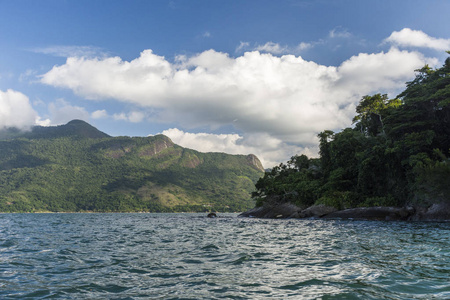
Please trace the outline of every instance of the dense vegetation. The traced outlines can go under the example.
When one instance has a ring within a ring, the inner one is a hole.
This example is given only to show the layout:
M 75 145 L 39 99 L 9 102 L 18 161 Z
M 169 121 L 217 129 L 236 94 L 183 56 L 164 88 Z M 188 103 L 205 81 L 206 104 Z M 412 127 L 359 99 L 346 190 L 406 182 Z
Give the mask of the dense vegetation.
M 263 174 L 262 167 L 255 156 L 231 155 L 220 153 L 202 153 L 175 145 L 170 139 L 162 135 L 144 138 L 110 137 L 82 121 L 74 121 L 62 126 L 45 128 L 37 127 L 26 133 L 11 129 L 2 132 L 3 138 L 0 142 L 0 212 L 70 211 L 119 212 L 145 211 L 158 212 L 202 211 L 242 211 L 255 205 L 250 198 L 250 194 L 254 189 L 254 184 Z
M 394 99 L 388 99 L 387 95 L 378 94 L 363 97 L 356 109 L 357 114 L 354 119 L 354 127 L 345 129 L 338 133 L 326 130 L 319 134 L 320 144 L 320 159 L 310 159 L 304 155 L 295 156 L 285 164 L 281 164 L 265 174 L 256 184 L 257 191 L 252 194 L 258 206 L 267 203 L 291 202 L 303 207 L 318 204 L 332 205 L 340 209 L 345 208 L 367 206 L 381 206 L 428 205 L 450 200 L 450 58 L 447 58 L 443 67 L 434 70 L 426 66 L 416 72 L 416 78 L 407 84 L 406 89 Z

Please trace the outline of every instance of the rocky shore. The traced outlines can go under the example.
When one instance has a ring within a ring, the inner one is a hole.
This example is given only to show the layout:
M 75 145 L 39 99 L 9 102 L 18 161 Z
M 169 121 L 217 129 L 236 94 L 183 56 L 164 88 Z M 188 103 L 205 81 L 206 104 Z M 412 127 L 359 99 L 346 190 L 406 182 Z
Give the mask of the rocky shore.
M 266 205 L 249 210 L 240 214 L 239 217 L 269 218 L 273 219 L 280 218 L 291 218 L 300 219 L 304 218 L 327 219 L 345 219 L 368 220 L 385 220 L 422 221 L 450 221 L 450 203 L 441 202 L 443 203 L 434 204 L 429 207 L 416 207 L 412 206 L 404 207 L 364 207 L 339 210 L 333 207 L 322 205 L 316 205 L 303 209 L 291 203 L 286 203 Z

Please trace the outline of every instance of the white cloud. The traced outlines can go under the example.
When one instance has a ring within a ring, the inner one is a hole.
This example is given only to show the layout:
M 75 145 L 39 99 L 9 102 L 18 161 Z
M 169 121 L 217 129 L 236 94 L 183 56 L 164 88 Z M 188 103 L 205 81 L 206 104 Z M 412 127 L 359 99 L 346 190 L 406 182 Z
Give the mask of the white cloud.
M 297 46 L 297 50 L 301 52 L 301 51 L 309 49 L 315 46 L 314 45 L 313 43 L 308 43 L 302 42 Z
M 128 119 L 127 115 L 124 113 L 117 113 L 113 115 L 114 120 L 119 121 L 127 121 Z
M 143 121 L 145 117 L 145 114 L 141 112 L 137 111 L 131 111 L 128 116 L 128 120 L 133 123 L 139 123 Z
M 53 102 L 48 105 L 48 109 L 51 116 L 51 125 L 56 125 L 65 124 L 72 120 L 77 119 L 83 120 L 89 122 L 90 115 L 83 107 L 75 106 L 70 105 L 68 102 L 62 99 L 59 99 L 55 102 Z
M 117 113 L 112 116 L 114 120 L 121 121 L 125 121 L 133 123 L 139 123 L 143 121 L 146 117 L 146 115 L 144 112 L 138 111 L 132 111 L 128 113 L 121 112 L 123 113 Z
M 288 48 L 284 46 L 284 47 L 277 43 L 271 42 L 267 42 L 266 44 L 259 46 L 258 46 L 254 49 L 257 51 L 270 53 L 275 54 L 279 54 L 286 53 L 288 52 Z
M 173 75 L 171 64 L 162 57 L 153 54 L 151 50 L 146 50 L 142 52 L 140 57 L 130 62 L 124 62 L 118 57 L 112 57 L 101 59 L 98 58 L 90 59 L 83 57 L 70 57 L 66 60 L 66 64 L 61 66 L 56 66 L 50 71 L 41 77 L 42 82 L 50 85 L 72 89 L 76 93 L 84 96 L 90 99 L 102 99 L 106 98 L 121 99 L 144 104 L 149 98 L 144 94 L 151 89 L 151 97 L 159 97 L 162 99 L 167 88 L 167 79 Z M 107 91 L 104 91 L 108 85 Z
M 19 80 L 20 82 L 28 80 L 31 78 L 33 78 L 34 79 L 37 74 L 37 71 L 35 70 L 28 69 L 23 73 L 19 75 Z
M 384 42 L 391 43 L 398 46 L 409 47 L 429 48 L 441 51 L 445 51 L 450 50 L 450 39 L 446 39 L 438 38 L 431 37 L 422 31 L 418 30 L 413 30 L 409 28 L 405 28 L 400 31 L 394 31 Z
M 337 86 L 343 85 L 348 92 L 352 91 L 357 94 L 360 91 L 367 91 L 366 93 L 373 92 L 373 87 L 376 87 L 375 91 L 381 89 L 389 91 L 394 91 L 398 88 L 405 88 L 405 81 L 413 75 L 413 70 L 423 66 L 426 62 L 432 66 L 439 64 L 437 59 L 426 58 L 421 54 L 417 52 L 400 51 L 396 48 L 391 48 L 387 53 L 382 52 L 374 54 L 370 54 L 362 53 L 349 59 L 341 64 L 337 71 L 342 75 L 338 82 Z
M 202 152 L 223 152 L 236 154 L 245 154 L 245 152 L 240 153 L 237 146 L 237 142 L 243 138 L 237 134 L 221 134 L 197 133 L 197 134 L 185 132 L 176 128 L 172 128 L 164 131 L 161 133 L 172 139 L 173 142 L 184 147 L 191 148 L 195 149 Z
M 239 46 L 236 48 L 235 52 L 240 52 L 248 49 L 250 45 L 248 42 L 243 42 L 241 41 Z
M 106 55 L 100 48 L 92 46 L 74 46 L 54 45 L 56 46 L 51 46 L 43 48 L 35 48 L 31 49 L 32 52 L 39 53 L 56 56 L 61 57 L 89 57 L 102 56 Z
M 5 92 L 0 90 L 0 129 L 11 127 L 16 127 L 20 129 L 28 129 L 35 124 L 35 122 L 38 117 L 38 115 L 31 105 L 28 97 L 21 93 L 10 89 Z
M 232 154 L 254 154 L 259 157 L 264 167 L 272 167 L 280 163 L 280 158 L 290 157 L 297 154 L 306 154 L 309 156 L 317 156 L 317 148 L 305 148 L 287 144 L 280 140 L 272 137 L 266 134 L 259 134 L 244 136 L 236 134 L 221 134 L 199 133 L 193 133 L 185 132 L 176 128 L 172 128 L 161 132 L 170 138 L 175 143 L 184 147 L 194 149 L 201 152 L 222 152 Z
M 284 46 L 274 42 L 268 42 L 263 45 L 257 45 L 253 47 L 250 47 L 250 44 L 241 42 L 239 46 L 236 48 L 236 52 L 246 51 L 244 50 L 258 51 L 264 53 L 269 53 L 275 55 L 290 54 L 288 53 L 294 54 L 298 54 L 304 51 L 314 47 L 316 45 L 321 44 L 324 42 L 322 41 L 308 43 L 302 42 L 296 46 L 292 47 L 285 45 Z
M 283 45 L 271 41 L 266 43 L 262 45 L 258 45 L 258 44 L 251 46 L 249 42 L 240 42 L 240 45 L 236 48 L 235 52 L 240 53 L 246 51 L 257 51 L 265 53 L 269 53 L 275 55 L 289 54 L 293 54 L 297 55 L 302 53 L 314 47 L 321 46 L 326 46 L 330 47 L 337 48 L 341 47 L 341 45 L 336 45 L 336 41 L 342 42 L 343 39 L 354 43 L 361 44 L 365 41 L 355 39 L 353 34 L 346 29 L 339 26 L 329 31 L 326 37 L 315 41 L 307 42 L 300 42 L 297 46 Z
M 350 58 L 337 67 L 321 65 L 292 55 L 277 56 L 257 51 L 247 52 L 237 57 L 231 57 L 225 53 L 209 50 L 191 57 L 183 57 L 172 63 L 148 50 L 143 51 L 139 57 L 131 61 L 124 61 L 118 57 L 89 59 L 70 57 L 62 66 L 56 66 L 41 77 L 41 82 L 53 86 L 67 88 L 88 99 L 113 99 L 152 109 L 155 113 L 151 118 L 159 122 L 176 123 L 187 129 L 203 126 L 217 127 L 231 125 L 243 133 L 244 140 L 235 140 L 236 147 L 255 136 L 270 137 L 280 142 L 282 146 L 291 145 L 300 148 L 317 146 L 317 133 L 326 129 L 337 130 L 350 125 L 357 104 L 362 96 L 378 92 L 396 95 L 414 75 L 414 70 L 428 63 L 433 66 L 439 62 L 435 59 L 428 59 L 418 52 L 402 51 L 392 48 L 387 52 L 369 54 L 363 53 Z M 121 114 L 112 117 L 131 121 L 143 120 L 142 115 Z M 269 151 L 260 158 L 267 161 L 276 160 L 268 158 Z
M 329 37 L 332 38 L 348 38 L 352 37 L 352 34 L 346 29 L 341 27 L 337 27 L 333 29 L 329 32 Z
M 106 110 L 97 110 L 91 113 L 91 117 L 94 119 L 103 119 L 108 117 L 108 112 L 107 114 Z
M 40 126 L 49 127 L 47 126 L 52 126 L 52 123 L 50 119 L 42 119 L 41 117 L 37 117 L 35 121 L 35 124 Z

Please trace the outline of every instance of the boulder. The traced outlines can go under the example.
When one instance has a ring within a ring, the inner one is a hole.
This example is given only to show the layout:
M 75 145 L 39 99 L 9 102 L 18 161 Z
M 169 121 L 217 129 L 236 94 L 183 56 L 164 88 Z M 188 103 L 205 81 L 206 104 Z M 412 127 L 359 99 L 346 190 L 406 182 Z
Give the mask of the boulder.
M 260 207 L 255 208 L 240 214 L 239 217 L 272 218 L 312 218 L 335 219 L 379 220 L 390 221 L 388 220 L 396 221 L 400 220 L 415 221 L 450 221 L 450 203 L 442 202 L 443 203 L 434 204 L 429 207 L 366 207 L 338 210 L 333 207 L 322 205 L 316 205 L 303 209 L 291 203 L 278 203 L 266 204 Z
M 283 204 L 271 205 L 264 205 L 260 207 L 255 208 L 240 214 L 239 217 L 246 217 L 267 218 L 288 218 L 292 216 L 296 213 L 301 210 L 298 206 L 290 203 L 281 203 Z
M 334 207 L 328 206 L 320 204 L 321 205 L 314 205 L 303 210 L 298 212 L 290 217 L 294 218 L 320 218 L 324 216 L 334 212 L 338 210 Z
M 373 220 L 407 220 L 415 213 L 415 209 L 411 207 L 405 207 L 401 208 L 395 207 L 363 207 L 359 208 L 355 208 L 342 210 L 333 212 L 324 216 L 324 218 L 331 219 L 350 219 Z
M 416 210 L 415 214 L 410 217 L 409 220 L 414 221 L 450 221 L 450 203 L 442 202 L 440 203 L 434 204 L 427 208 L 421 207 L 416 208 Z

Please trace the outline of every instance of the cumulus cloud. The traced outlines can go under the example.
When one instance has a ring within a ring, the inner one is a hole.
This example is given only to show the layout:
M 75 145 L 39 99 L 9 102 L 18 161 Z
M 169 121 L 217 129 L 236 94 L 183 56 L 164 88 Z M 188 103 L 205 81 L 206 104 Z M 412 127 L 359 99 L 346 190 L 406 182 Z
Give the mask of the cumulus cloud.
M 390 91 L 394 91 L 399 88 L 403 89 L 405 85 L 405 81 L 413 76 L 413 70 L 423 66 L 426 63 L 435 66 L 440 62 L 435 58 L 426 58 L 418 52 L 401 51 L 396 48 L 392 48 L 387 52 L 382 52 L 374 54 L 369 54 L 363 53 L 352 57 L 348 60 L 344 62 L 339 66 L 338 71 L 341 76 L 337 83 L 337 87 L 343 87 L 346 91 L 356 93 L 360 91 L 366 91 L 366 94 L 379 90 Z
M 429 48 L 441 51 L 445 51 L 450 50 L 450 39 L 446 39 L 438 38 L 431 37 L 422 31 L 418 30 L 413 30 L 409 28 L 405 28 L 400 31 L 395 31 L 384 41 L 399 46 L 408 47 L 412 47 Z
M 237 146 L 239 141 L 243 138 L 237 134 L 228 134 L 192 133 L 185 132 L 176 128 L 172 128 L 164 131 L 161 133 L 172 139 L 173 142 L 184 147 L 191 148 L 195 149 L 202 152 L 221 152 L 237 154 L 243 154 L 247 153 L 246 151 L 239 153 L 240 151 Z M 238 145 L 241 147 L 243 145 Z
M 270 53 L 251 51 L 237 57 L 231 57 L 225 53 L 209 50 L 190 57 L 179 57 L 174 63 L 148 50 L 143 51 L 139 57 L 130 61 L 124 61 L 119 57 L 97 58 L 69 57 L 65 64 L 54 67 L 40 78 L 42 82 L 49 85 L 70 89 L 77 94 L 92 100 L 113 99 L 151 109 L 156 112 L 152 119 L 160 122 L 175 123 L 186 129 L 208 126 L 212 128 L 231 125 L 244 134 L 244 140 L 237 139 L 234 144 L 236 148 L 255 136 L 276 139 L 282 146 L 291 145 L 300 148 L 312 149 L 317 146 L 317 133 L 325 129 L 337 130 L 350 125 L 356 105 L 364 95 L 380 92 L 395 96 L 414 75 L 414 70 L 427 63 L 433 66 L 438 64 L 437 59 L 426 58 L 420 52 L 402 51 L 394 47 L 388 51 L 370 54 L 362 53 L 350 58 L 337 67 L 318 64 L 293 55 L 276 56 Z M 115 116 L 115 119 L 142 120 L 143 116 L 138 114 L 133 117 L 124 114 Z
M 280 163 L 280 157 L 290 157 L 299 154 L 305 154 L 309 156 L 313 156 L 317 154 L 317 147 L 307 148 L 288 144 L 278 139 L 272 137 L 267 134 L 259 134 L 247 136 L 243 136 L 236 134 L 221 134 L 199 133 L 189 133 L 176 128 L 172 128 L 161 132 L 170 138 L 175 143 L 184 147 L 194 149 L 201 152 L 222 152 L 232 154 L 254 154 L 258 156 L 265 167 L 272 167 Z
M 0 129 L 11 127 L 15 127 L 21 129 L 28 129 L 33 126 L 38 118 L 37 112 L 33 109 L 31 105 L 28 97 L 21 93 L 10 89 L 5 92 L 0 90 Z
M 265 132 L 289 142 L 313 144 L 315 133 L 326 128 L 335 129 L 349 124 L 356 104 L 363 95 L 379 91 L 386 92 L 403 87 L 405 82 L 413 76 L 413 70 L 422 66 L 426 61 L 434 65 L 437 61 L 428 61 L 420 53 L 403 51 L 393 48 L 386 53 L 362 54 L 355 56 L 344 62 L 338 67 L 320 65 L 292 55 L 277 57 L 267 53 L 247 52 L 242 56 L 233 59 L 227 54 L 210 50 L 187 59 L 183 64 L 172 64 L 163 57 L 153 54 L 151 50 L 143 51 L 139 58 L 128 62 L 116 57 L 102 59 L 68 58 L 65 65 L 57 66 L 42 76 L 42 82 L 50 85 L 72 89 L 76 93 L 88 99 L 114 99 L 147 107 L 160 108 L 159 121 L 178 122 L 188 128 L 211 125 L 221 126 L 231 124 L 242 131 L 256 133 Z

